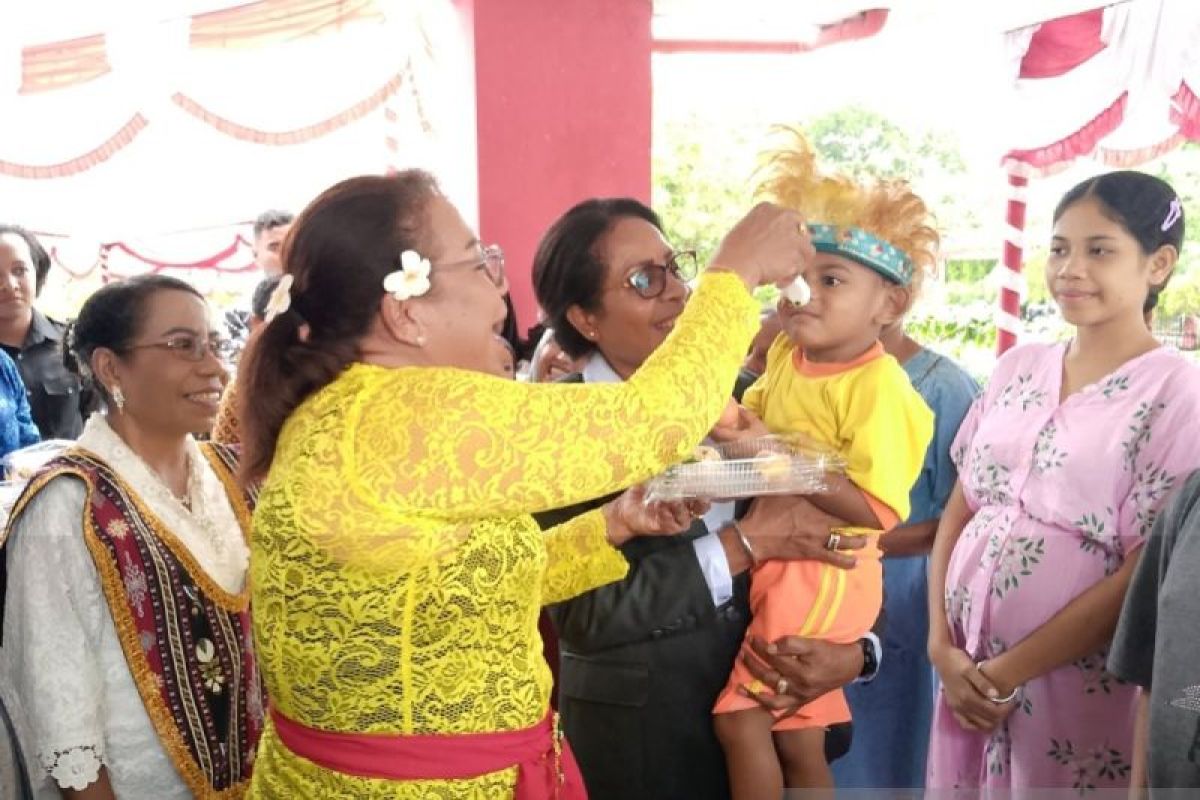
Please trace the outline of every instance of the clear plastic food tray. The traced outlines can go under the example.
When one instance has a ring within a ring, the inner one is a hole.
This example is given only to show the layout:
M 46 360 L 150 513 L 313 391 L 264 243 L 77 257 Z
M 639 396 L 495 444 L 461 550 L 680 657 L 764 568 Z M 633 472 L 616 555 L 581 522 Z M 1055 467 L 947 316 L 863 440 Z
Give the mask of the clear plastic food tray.
M 674 466 L 648 483 L 646 501 L 692 498 L 736 499 L 771 494 L 813 494 L 827 490 L 826 475 L 845 471 L 845 460 L 834 451 L 799 435 L 781 435 L 757 438 L 698 448 L 697 459 Z

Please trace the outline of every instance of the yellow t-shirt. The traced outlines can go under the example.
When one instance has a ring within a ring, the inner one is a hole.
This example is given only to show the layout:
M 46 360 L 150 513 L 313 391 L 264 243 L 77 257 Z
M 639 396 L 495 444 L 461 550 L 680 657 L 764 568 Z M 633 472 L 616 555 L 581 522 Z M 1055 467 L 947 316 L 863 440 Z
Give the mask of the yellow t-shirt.
M 846 459 L 848 477 L 858 488 L 895 513 L 896 521 L 904 521 L 910 513 L 909 494 L 918 477 L 933 433 L 934 416 L 897 361 L 885 353 L 879 342 L 857 359 L 847 364 L 829 364 L 807 361 L 786 335 L 781 333 L 768 352 L 766 371 L 744 395 L 744 405 L 761 418 L 770 430 L 777 433 L 800 433 L 836 450 Z

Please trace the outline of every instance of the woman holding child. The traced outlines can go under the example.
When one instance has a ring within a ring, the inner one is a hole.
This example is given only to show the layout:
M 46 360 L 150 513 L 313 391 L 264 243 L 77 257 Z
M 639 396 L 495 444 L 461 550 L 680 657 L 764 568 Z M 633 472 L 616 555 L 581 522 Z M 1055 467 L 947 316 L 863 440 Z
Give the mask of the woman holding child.
M 711 708 L 738 653 L 748 620 L 747 583 L 754 560 L 813 559 L 844 569 L 854 566 L 853 552 L 866 540 L 847 536 L 842 554 L 824 548 L 836 519 L 795 498 L 758 499 L 739 523 L 746 545 L 731 522 L 731 509 L 719 505 L 674 537 L 637 538 L 620 547 L 631 568 L 624 578 L 548 607 L 560 638 L 559 709 L 592 799 L 718 800 L 730 796 L 724 758 L 711 725 Z M 666 341 L 689 300 L 688 280 L 694 277 L 695 254 L 671 247 L 655 212 L 630 197 L 585 200 L 565 213 L 546 232 L 535 256 L 533 275 L 537 299 L 566 354 L 584 365 L 564 381 L 587 385 L 619 384 L 631 379 Z M 839 644 L 809 641 L 822 663 L 805 665 L 805 677 L 817 695 L 856 679 L 864 669 L 864 645 L 876 660 L 871 642 Z M 556 524 L 604 503 L 602 499 L 538 515 L 542 525 Z M 829 738 L 830 757 L 844 752 L 849 733 L 843 726 Z

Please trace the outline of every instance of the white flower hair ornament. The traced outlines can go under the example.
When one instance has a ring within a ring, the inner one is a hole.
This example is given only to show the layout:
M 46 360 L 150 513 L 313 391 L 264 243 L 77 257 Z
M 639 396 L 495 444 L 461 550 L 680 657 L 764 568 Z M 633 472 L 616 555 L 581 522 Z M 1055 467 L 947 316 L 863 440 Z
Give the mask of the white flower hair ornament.
M 269 323 L 278 316 L 284 313 L 290 308 L 291 302 L 290 290 L 294 281 L 292 274 L 284 274 L 269 297 L 265 312 L 264 321 Z
M 401 269 L 392 272 L 385 276 L 383 283 L 384 290 L 400 302 L 426 294 L 431 286 L 430 280 L 431 262 L 412 249 L 401 252 Z

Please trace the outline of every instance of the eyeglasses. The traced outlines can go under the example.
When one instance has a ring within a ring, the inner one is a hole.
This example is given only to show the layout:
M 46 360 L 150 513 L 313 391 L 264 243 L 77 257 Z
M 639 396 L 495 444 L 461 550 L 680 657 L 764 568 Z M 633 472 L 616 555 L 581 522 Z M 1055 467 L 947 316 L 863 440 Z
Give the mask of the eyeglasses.
M 697 257 L 695 251 L 685 250 L 674 253 L 662 265 L 651 263 L 643 264 L 630 274 L 619 287 L 610 287 L 604 291 L 610 291 L 622 288 L 629 288 L 644 299 L 654 299 L 661 295 L 666 287 L 668 274 L 685 283 L 697 275 Z
M 235 343 L 230 339 L 214 334 L 204 337 L 188 334 L 178 334 L 161 341 L 128 346 L 123 350 L 128 351 L 153 348 L 166 350 L 182 359 L 193 362 L 201 362 L 210 352 L 220 360 L 226 361 L 235 351 Z
M 493 284 L 501 290 L 508 288 L 505 270 L 505 258 L 502 249 L 497 245 L 493 244 L 483 248 L 479 257 L 462 261 L 434 264 L 433 266 L 440 270 L 461 267 L 482 267 Z

